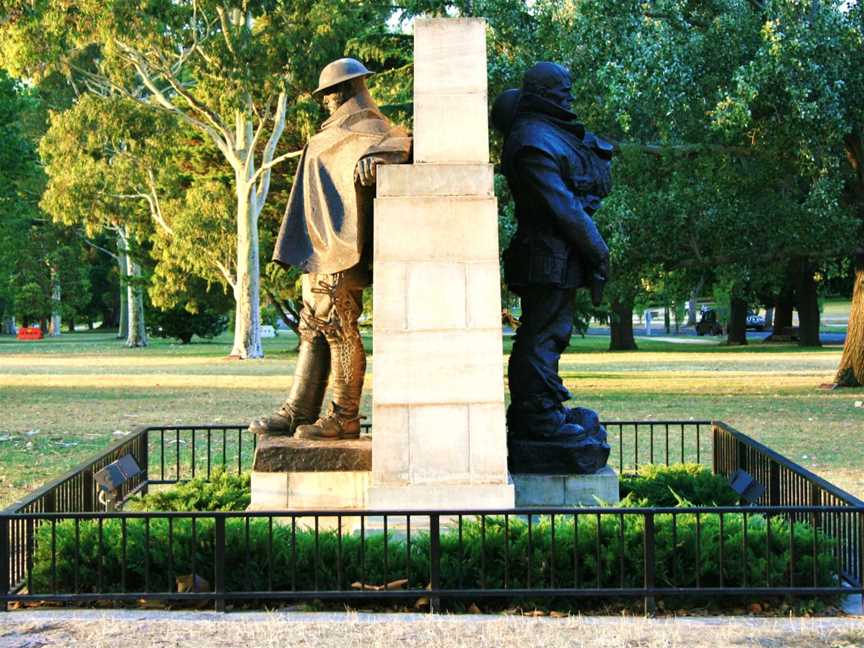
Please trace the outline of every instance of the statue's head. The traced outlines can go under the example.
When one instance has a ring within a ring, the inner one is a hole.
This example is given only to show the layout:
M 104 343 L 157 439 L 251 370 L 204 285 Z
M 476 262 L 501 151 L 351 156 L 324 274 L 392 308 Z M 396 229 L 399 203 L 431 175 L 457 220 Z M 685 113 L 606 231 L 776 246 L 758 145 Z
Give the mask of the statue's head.
M 569 71 L 561 65 L 551 62 L 539 62 L 532 67 L 524 74 L 522 89 L 523 94 L 529 94 L 538 96 L 559 106 L 569 111 L 572 105 L 572 81 Z
M 352 58 L 342 58 L 328 64 L 320 73 L 318 88 L 313 92 L 313 96 L 320 97 L 329 114 L 333 114 L 344 103 L 356 95 L 366 91 L 365 79 L 373 74 L 360 62 Z

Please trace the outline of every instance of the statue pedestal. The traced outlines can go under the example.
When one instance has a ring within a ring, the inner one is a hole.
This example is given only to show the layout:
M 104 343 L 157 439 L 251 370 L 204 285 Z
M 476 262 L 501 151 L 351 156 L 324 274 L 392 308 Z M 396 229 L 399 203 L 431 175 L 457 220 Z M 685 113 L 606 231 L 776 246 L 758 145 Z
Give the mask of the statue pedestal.
M 255 453 L 251 478 L 251 502 L 249 510 L 304 510 L 361 509 L 367 507 L 367 492 L 370 481 L 372 443 L 368 436 L 357 440 L 321 441 L 260 435 Z
M 516 507 L 600 506 L 604 504 L 614 505 L 620 500 L 618 474 L 608 465 L 595 474 L 584 475 L 517 473 L 512 475 L 516 493 Z
M 419 19 L 415 20 L 414 104 L 414 165 L 379 166 L 374 220 L 373 445 L 372 484 L 368 495 L 371 509 L 479 508 L 510 508 L 514 501 L 513 486 L 508 482 L 504 399 L 497 208 L 488 151 L 485 22 L 478 19 Z

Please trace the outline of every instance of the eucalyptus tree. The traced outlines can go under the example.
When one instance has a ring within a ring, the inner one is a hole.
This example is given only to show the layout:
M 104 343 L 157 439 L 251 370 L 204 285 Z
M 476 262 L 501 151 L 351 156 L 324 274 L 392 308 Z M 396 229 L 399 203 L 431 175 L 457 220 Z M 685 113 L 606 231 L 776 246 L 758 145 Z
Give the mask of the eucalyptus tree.
M 341 55 L 348 39 L 369 24 L 382 25 L 391 10 L 386 2 L 345 3 L 334 0 L 268 0 L 165 2 L 141 3 L 130 0 L 74 3 L 51 0 L 37 4 L 15 1 L 0 31 L 5 64 L 34 78 L 47 68 L 64 70 L 80 90 L 102 97 L 118 96 L 165 113 L 207 139 L 220 153 L 221 161 L 230 169 L 233 219 L 235 224 L 233 290 L 236 312 L 232 355 L 245 358 L 261 357 L 259 219 L 267 202 L 273 168 L 300 153 L 280 150 L 291 99 L 292 117 L 301 122 L 304 114 L 296 99 L 306 97 L 322 64 Z

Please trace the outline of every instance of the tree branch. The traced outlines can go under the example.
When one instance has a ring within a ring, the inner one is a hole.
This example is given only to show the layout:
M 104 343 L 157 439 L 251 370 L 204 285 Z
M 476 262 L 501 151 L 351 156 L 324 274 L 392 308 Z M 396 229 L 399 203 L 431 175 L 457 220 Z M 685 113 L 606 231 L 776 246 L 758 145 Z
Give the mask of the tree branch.
M 278 95 L 276 113 L 274 117 L 274 125 L 263 154 L 261 166 L 252 177 L 253 188 L 256 181 L 260 177 L 255 197 L 256 216 L 262 209 L 269 191 L 272 167 L 281 162 L 290 158 L 299 156 L 303 151 L 297 151 L 286 154 L 274 159 L 273 157 L 284 130 L 287 110 L 287 94 L 283 91 Z
M 233 151 L 233 139 L 230 133 L 223 128 L 218 129 L 213 126 L 193 117 L 173 103 L 156 84 L 141 54 L 129 46 L 117 41 L 118 47 L 126 53 L 127 60 L 132 63 L 145 86 L 163 109 L 173 113 L 188 124 L 193 127 L 208 134 L 227 160 L 231 162 L 234 158 Z M 139 97 L 135 97 L 124 91 L 127 96 L 144 105 L 150 105 Z

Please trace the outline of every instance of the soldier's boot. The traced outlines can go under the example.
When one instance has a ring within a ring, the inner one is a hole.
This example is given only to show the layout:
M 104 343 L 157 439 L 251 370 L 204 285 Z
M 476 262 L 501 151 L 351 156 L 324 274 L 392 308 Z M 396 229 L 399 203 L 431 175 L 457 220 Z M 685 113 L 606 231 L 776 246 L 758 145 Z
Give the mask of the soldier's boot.
M 318 335 L 311 338 L 305 337 L 301 338 L 294 378 L 289 396 L 279 409 L 273 414 L 254 420 L 249 427 L 249 432 L 283 436 L 294 436 L 297 427 L 314 422 L 320 413 L 330 371 L 330 349 L 323 336 Z
M 302 425 L 297 428 L 297 437 L 301 438 L 325 440 L 352 439 L 358 438 L 360 433 L 360 421 L 359 410 L 366 364 L 366 359 L 359 336 L 355 340 L 331 341 L 332 365 L 332 401 L 326 414 L 310 425 Z

